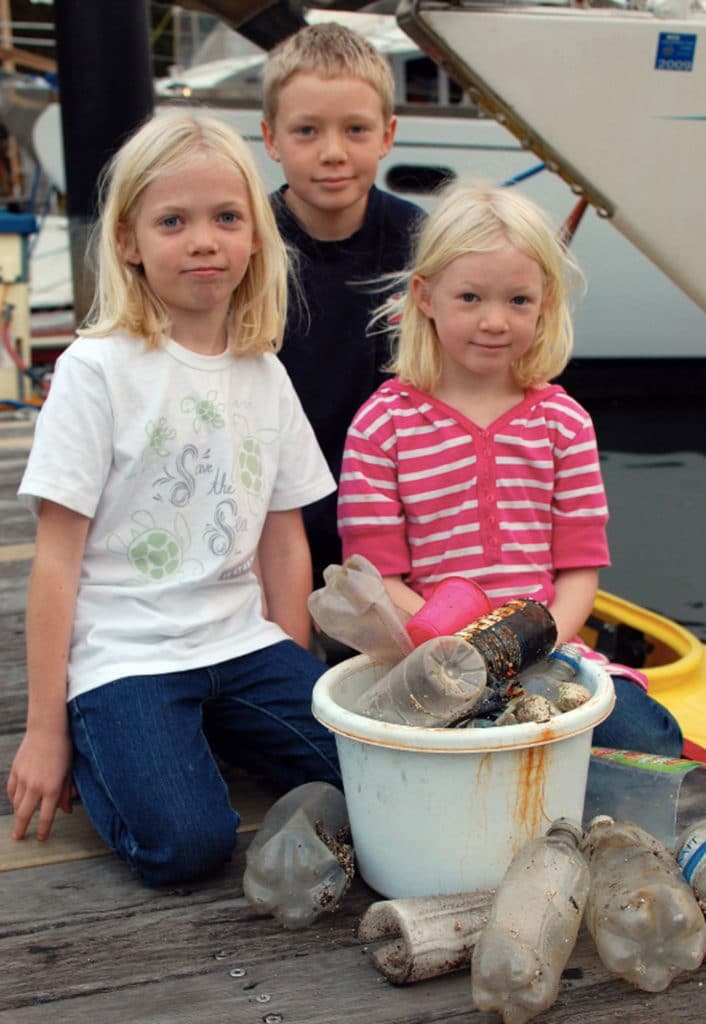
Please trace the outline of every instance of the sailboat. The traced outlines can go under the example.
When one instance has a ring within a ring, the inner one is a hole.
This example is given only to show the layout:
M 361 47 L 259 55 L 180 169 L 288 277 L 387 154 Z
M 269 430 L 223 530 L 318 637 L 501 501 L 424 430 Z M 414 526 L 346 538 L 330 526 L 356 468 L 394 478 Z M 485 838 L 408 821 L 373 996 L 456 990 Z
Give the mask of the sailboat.
M 480 178 L 497 183 L 512 182 L 546 208 L 560 225 L 576 203 L 570 184 L 552 170 L 557 164 L 550 153 L 534 154 L 527 146 L 527 139 L 513 134 L 510 124 L 486 115 L 477 87 L 468 88 L 463 67 L 454 65 L 450 53 L 441 57 L 418 27 L 431 24 L 427 10 L 417 26 L 401 11 L 400 24 L 390 15 L 310 8 L 305 14 L 308 21 L 338 20 L 361 32 L 388 57 L 395 77 L 399 124 L 394 149 L 379 165 L 378 185 L 430 209 L 440 183 L 457 178 Z M 611 365 L 616 360 L 636 360 L 643 366 L 651 360 L 693 360 L 693 368 L 703 360 L 706 323 L 700 305 L 613 225 L 600 215 L 605 205 L 598 202 L 584 217 L 571 245 L 588 281 L 586 296 L 576 297 L 576 360 Z M 175 102 L 207 107 L 237 128 L 251 146 L 268 189 L 281 185 L 281 169 L 265 153 L 260 130 L 260 71 L 267 54 L 221 25 L 218 45 L 202 52 L 219 53 L 217 59 L 201 61 L 154 83 L 158 107 Z M 65 190 L 59 105 L 53 102 L 38 117 L 33 130 L 33 144 L 47 173 L 61 191 Z M 55 277 L 60 261 L 56 243 L 62 224 L 52 222 L 53 243 L 39 248 L 33 266 L 32 300 L 43 307 L 48 275 Z M 513 60 L 520 78 L 529 53 Z M 71 277 L 67 271 L 65 282 L 70 302 Z M 465 18 L 465 7 L 450 6 Z
M 706 10 L 683 0 L 669 0 L 653 11 L 518 4 L 492 7 L 469 0 L 402 0 L 396 16 L 406 32 L 431 54 L 528 149 L 533 151 L 579 195 L 586 197 L 597 211 L 659 267 L 706 312 L 706 205 L 703 201 L 703 175 L 706 164 Z M 653 612 L 601 591 L 584 634 L 595 644 L 623 629 L 641 637 L 650 693 L 677 717 L 686 739 L 685 753 L 704 760 L 706 749 L 706 648 L 689 630 Z M 698 341 L 703 354 L 705 341 L 702 318 Z

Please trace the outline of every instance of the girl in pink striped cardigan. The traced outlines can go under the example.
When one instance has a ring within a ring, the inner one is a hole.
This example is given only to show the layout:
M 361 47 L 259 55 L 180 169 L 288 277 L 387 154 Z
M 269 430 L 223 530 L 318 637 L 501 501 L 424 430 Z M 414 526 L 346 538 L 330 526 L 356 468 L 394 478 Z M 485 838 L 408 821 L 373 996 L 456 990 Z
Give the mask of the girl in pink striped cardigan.
M 397 331 L 396 352 L 391 367 L 397 376 L 380 386 L 356 414 L 348 433 L 339 490 L 339 525 L 344 557 L 361 553 L 377 566 L 396 605 L 412 615 L 420 609 L 440 579 L 463 575 L 480 583 L 495 607 L 514 597 L 529 596 L 546 603 L 557 624 L 558 642 L 573 641 L 590 613 L 597 592 L 599 567 L 610 564 L 606 532 L 608 513 L 593 425 L 589 413 L 559 385 L 548 383 L 565 369 L 574 343 L 567 295 L 580 273 L 543 212 L 522 194 L 510 189 L 461 184 L 447 191 L 423 226 L 402 297 L 387 303 L 380 313 Z M 610 665 L 618 697 L 616 711 L 596 732 L 598 743 L 679 756 L 683 745 L 679 727 L 668 712 L 646 695 L 644 675 L 624 666 Z

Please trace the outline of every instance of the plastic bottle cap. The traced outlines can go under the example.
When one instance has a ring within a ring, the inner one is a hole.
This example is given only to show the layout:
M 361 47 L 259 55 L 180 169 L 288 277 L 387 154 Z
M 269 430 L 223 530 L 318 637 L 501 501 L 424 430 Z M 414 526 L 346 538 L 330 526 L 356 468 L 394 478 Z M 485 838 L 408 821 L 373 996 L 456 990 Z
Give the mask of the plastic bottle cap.
M 569 833 L 576 840 L 577 844 L 583 839 L 583 830 L 579 823 L 565 817 L 561 817 L 553 821 L 547 831 L 547 835 L 552 835 L 561 832 Z
M 608 815 L 597 815 L 592 818 L 588 824 L 588 828 L 589 830 L 595 826 L 609 826 L 614 824 L 614 819 Z
M 549 654 L 549 658 L 553 660 L 562 661 L 571 666 L 577 673 L 580 669 L 582 657 L 580 652 L 577 647 L 570 645 L 562 645 Z

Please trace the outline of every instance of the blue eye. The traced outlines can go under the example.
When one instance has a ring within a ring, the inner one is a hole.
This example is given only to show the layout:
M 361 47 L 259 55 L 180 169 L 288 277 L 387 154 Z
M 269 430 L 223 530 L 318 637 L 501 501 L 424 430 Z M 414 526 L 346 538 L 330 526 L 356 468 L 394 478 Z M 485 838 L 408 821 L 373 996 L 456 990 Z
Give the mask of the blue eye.
M 225 211 L 218 216 L 221 222 L 227 225 L 235 224 L 238 219 L 238 215 L 232 211 Z
M 514 297 L 511 300 L 514 305 L 523 306 L 527 304 L 530 300 L 525 296 L 519 295 Z
M 466 292 L 467 293 L 462 293 L 461 298 L 462 302 L 467 303 L 472 303 L 478 300 L 478 297 L 476 293 Z
M 175 227 L 179 225 L 181 221 L 179 216 L 175 215 L 170 215 L 162 218 L 161 225 L 166 228 L 170 228 Z

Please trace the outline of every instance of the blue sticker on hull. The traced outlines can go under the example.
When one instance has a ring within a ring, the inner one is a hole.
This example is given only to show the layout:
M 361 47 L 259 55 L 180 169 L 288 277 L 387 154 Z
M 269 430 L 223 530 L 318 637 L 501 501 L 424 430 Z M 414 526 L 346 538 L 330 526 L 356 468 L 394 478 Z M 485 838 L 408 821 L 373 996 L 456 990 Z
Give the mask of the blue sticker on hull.
M 673 33 L 663 32 L 659 34 L 655 66 L 656 70 L 691 71 L 693 67 L 697 36 L 693 33 Z

